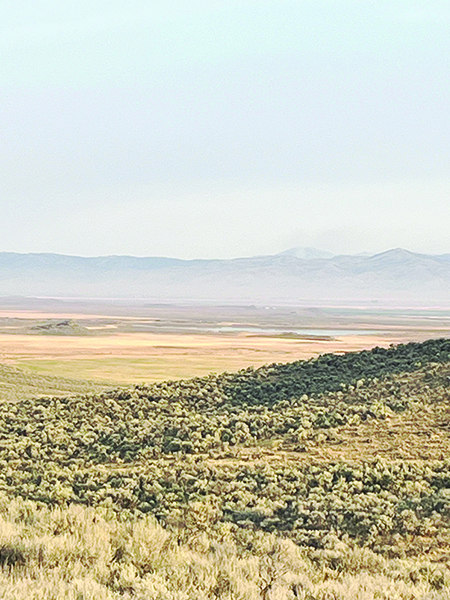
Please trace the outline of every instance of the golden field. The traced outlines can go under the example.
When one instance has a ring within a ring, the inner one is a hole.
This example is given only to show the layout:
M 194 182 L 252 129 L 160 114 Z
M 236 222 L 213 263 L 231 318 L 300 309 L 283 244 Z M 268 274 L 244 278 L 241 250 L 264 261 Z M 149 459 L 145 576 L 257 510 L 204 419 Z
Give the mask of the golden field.
M 117 384 L 158 381 L 202 376 L 212 372 L 235 371 L 243 368 L 277 362 L 287 362 L 314 357 L 324 353 L 340 353 L 411 341 L 450 336 L 450 314 L 445 311 L 380 311 L 348 309 L 266 309 L 254 307 L 147 307 L 118 310 L 104 305 L 88 306 L 74 304 L 69 310 L 50 308 L 39 310 L 0 309 L 0 363 L 15 366 L 39 374 Z M 70 324 L 61 332 L 55 331 L 55 325 L 65 320 Z
M 384 346 L 401 341 L 396 336 L 378 337 L 370 335 L 346 336 L 332 340 L 306 340 L 277 337 L 266 337 L 245 333 L 231 335 L 209 334 L 184 334 L 120 333 L 116 335 L 88 337 L 66 336 L 0 335 L 0 362 L 16 366 L 39 373 L 71 378 L 105 381 L 121 384 L 202 376 L 212 372 L 235 371 L 243 368 L 277 362 L 289 362 L 313 357 L 323 353 L 353 351 L 372 348 L 377 345 Z

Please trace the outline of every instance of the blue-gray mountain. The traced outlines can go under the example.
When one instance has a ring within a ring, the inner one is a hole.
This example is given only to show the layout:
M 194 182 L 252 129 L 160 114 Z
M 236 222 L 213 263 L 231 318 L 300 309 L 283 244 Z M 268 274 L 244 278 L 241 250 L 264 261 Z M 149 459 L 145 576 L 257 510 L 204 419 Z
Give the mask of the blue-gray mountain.
M 147 298 L 152 301 L 199 301 L 257 303 L 281 303 L 290 304 L 305 301 L 376 301 L 440 303 L 450 304 L 450 254 L 438 255 L 417 254 L 401 249 L 396 249 L 371 256 L 361 255 L 330 255 L 310 248 L 294 249 L 275 255 L 225 260 L 185 260 L 157 257 L 108 256 L 91 258 L 50 254 L 32 254 L 0 253 L 0 296 L 20 295 L 25 296 L 104 298 Z

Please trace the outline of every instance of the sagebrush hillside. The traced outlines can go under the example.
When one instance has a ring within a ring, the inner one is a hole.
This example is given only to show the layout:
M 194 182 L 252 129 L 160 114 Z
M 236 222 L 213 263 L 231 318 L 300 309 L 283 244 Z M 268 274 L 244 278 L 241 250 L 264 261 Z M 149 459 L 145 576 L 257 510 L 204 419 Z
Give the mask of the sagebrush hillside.
M 205 598 L 309 598 L 447 598 L 450 575 L 450 339 L 430 341 L 343 355 L 325 355 L 317 359 L 186 380 L 59 398 L 31 398 L 4 404 L 0 416 L 0 492 L 5 495 L 0 514 L 0 561 L 5 563 L 3 585 L 8 598 Z

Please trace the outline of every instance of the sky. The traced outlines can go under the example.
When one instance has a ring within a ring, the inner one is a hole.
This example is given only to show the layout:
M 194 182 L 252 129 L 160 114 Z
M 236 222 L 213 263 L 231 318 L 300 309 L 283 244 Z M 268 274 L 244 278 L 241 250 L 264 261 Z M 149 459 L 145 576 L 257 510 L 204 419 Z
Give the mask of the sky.
M 207 0 L 153 2 L 149 0 L 0 0 L 0 251 L 51 252 L 89 256 L 115 254 L 188 258 L 225 258 L 276 253 L 295 246 L 313 246 L 336 253 L 378 252 L 397 247 L 425 253 L 450 253 L 450 2 L 446 1 L 346 0 Z

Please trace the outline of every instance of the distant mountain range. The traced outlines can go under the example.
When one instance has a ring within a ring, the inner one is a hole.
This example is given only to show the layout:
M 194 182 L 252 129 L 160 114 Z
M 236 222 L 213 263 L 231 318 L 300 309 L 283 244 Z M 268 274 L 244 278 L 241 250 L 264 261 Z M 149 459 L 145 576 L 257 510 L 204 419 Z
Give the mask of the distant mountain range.
M 334 255 L 311 248 L 294 248 L 276 255 L 220 260 L 186 260 L 158 257 L 109 256 L 91 258 L 51 254 L 34 254 L 0 253 L 0 296 L 37 296 L 71 298 L 145 298 L 152 302 L 203 301 L 216 302 L 293 304 L 307 302 L 416 302 L 429 304 L 444 303 L 450 305 L 450 254 L 436 255 L 417 254 L 400 248 L 373 255 Z

